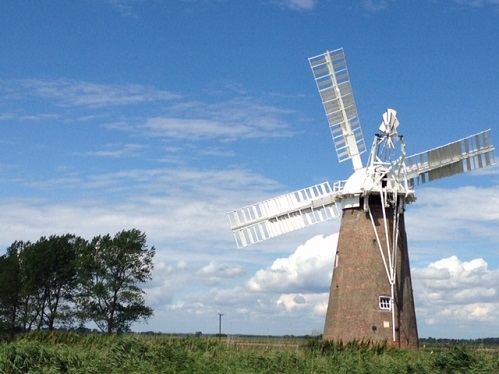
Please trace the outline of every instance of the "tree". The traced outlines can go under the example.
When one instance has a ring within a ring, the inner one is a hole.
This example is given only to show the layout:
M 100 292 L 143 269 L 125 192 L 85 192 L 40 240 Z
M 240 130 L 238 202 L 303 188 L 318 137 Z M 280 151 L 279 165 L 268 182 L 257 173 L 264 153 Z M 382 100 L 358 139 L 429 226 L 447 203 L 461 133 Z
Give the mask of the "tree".
M 39 330 L 46 327 L 50 330 L 54 329 L 56 325 L 66 325 L 72 322 L 72 301 L 78 283 L 77 274 L 77 259 L 87 244 L 85 240 L 72 234 L 67 234 L 62 236 L 53 235 L 48 238 L 42 237 L 36 242 L 26 247 L 23 252 L 21 266 L 23 290 L 23 318 L 24 330 L 30 330 L 34 327 Z
M 71 305 L 78 282 L 77 273 L 77 259 L 81 253 L 88 244 L 84 239 L 71 234 L 67 234 L 62 236 L 52 236 L 48 239 L 42 238 L 35 246 L 39 254 L 43 256 L 43 265 L 40 269 L 43 271 L 41 287 L 44 308 L 42 311 L 42 322 L 46 325 L 49 330 L 53 330 L 56 321 L 62 324 L 70 324 L 72 321 Z
M 21 270 L 21 257 L 25 247 L 30 244 L 20 241 L 16 241 L 8 248 L 6 254 L 0 257 L 0 322 L 1 330 L 7 332 L 11 338 L 20 327 L 19 320 L 19 315 L 21 314 L 23 285 Z
M 153 310 L 145 305 L 144 292 L 139 286 L 152 278 L 153 260 L 155 253 L 155 247 L 148 248 L 146 242 L 146 235 L 137 229 L 118 232 L 113 238 L 109 235 L 95 237 L 86 248 L 80 262 L 79 276 L 81 289 L 77 301 L 82 322 L 91 320 L 103 331 L 108 333 L 129 331 L 132 323 L 152 316 Z

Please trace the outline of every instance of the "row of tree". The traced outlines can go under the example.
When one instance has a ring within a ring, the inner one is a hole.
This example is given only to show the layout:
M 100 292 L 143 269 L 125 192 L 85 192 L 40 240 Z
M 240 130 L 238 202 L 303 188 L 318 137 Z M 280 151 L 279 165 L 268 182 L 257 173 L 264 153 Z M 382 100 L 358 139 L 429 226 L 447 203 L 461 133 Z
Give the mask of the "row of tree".
M 118 232 L 113 238 L 109 235 L 97 236 L 90 241 L 72 234 L 58 236 L 42 237 L 34 243 L 19 241 L 14 242 L 0 258 L 0 330 L 13 336 L 17 332 L 25 332 L 33 330 L 63 328 L 83 328 L 88 322 L 94 322 L 100 330 L 110 334 L 114 332 L 129 331 L 132 323 L 139 320 L 145 320 L 152 316 L 153 309 L 145 305 L 144 292 L 139 286 L 152 279 L 154 247 L 148 248 L 145 234 L 136 229 Z

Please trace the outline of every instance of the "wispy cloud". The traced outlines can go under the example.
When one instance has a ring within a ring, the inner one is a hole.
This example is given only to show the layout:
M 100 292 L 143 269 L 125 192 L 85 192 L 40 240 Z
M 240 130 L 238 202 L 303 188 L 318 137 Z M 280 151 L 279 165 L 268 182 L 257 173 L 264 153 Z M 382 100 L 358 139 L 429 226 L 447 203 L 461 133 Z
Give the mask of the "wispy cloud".
M 50 114 L 46 114 L 40 113 L 42 114 L 30 115 L 24 115 L 19 118 L 22 121 L 39 121 L 56 120 L 61 118 L 61 115 L 57 113 Z
M 282 108 L 262 103 L 261 101 L 248 96 L 238 96 L 225 101 L 210 103 L 203 103 L 197 102 L 187 103 L 183 106 L 179 105 L 175 108 L 184 118 L 197 119 L 201 118 L 210 120 L 208 124 L 199 122 L 194 122 L 194 129 L 199 129 L 201 134 L 204 133 L 203 129 L 207 129 L 206 136 L 210 133 L 219 134 L 225 139 L 271 137 L 287 137 L 293 135 L 294 132 L 289 124 L 288 119 L 295 114 L 294 110 Z M 190 132 L 189 128 L 185 128 L 185 131 Z M 195 138 L 197 134 L 192 134 Z
M 142 0 L 106 0 L 110 5 L 117 9 L 119 13 L 123 16 L 130 16 L 134 14 L 133 12 L 134 6 L 142 2 Z
M 5 198 L 0 201 L 4 214 L 0 218 L 0 224 L 4 224 L 8 234 L 2 237 L 4 247 L 16 240 L 34 240 L 40 235 L 70 232 L 90 237 L 104 229 L 110 232 L 117 231 L 126 227 L 138 227 L 147 232 L 153 242 L 174 244 L 180 242 L 188 243 L 191 248 L 217 248 L 221 246 L 234 246 L 225 212 L 227 207 L 234 206 L 242 201 L 262 200 L 264 194 L 275 194 L 280 186 L 276 182 L 254 173 L 238 169 L 219 170 L 213 169 L 177 168 L 178 169 L 136 169 L 93 175 L 71 174 L 53 179 L 26 182 L 36 192 L 32 195 L 39 196 L 40 192 L 56 190 L 61 194 L 72 197 L 53 205 L 51 198 L 29 199 Z
M 452 0 L 458 4 L 467 5 L 471 7 L 481 7 L 492 6 L 499 7 L 499 1 L 497 0 Z
M 280 5 L 287 8 L 294 10 L 309 10 L 314 9 L 317 5 L 318 4 L 318 0 L 279 0 Z
M 279 119 L 269 117 L 265 118 L 257 115 L 253 123 L 248 123 L 248 117 L 244 123 L 234 122 L 226 122 L 207 119 L 190 119 L 161 117 L 151 118 L 147 120 L 143 127 L 154 136 L 159 136 L 167 138 L 196 140 L 205 139 L 219 139 L 234 140 L 242 138 L 281 137 L 289 136 L 292 134 L 287 125 Z
M 36 95 L 45 99 L 55 100 L 62 105 L 83 106 L 92 107 L 115 106 L 129 105 L 161 101 L 167 101 L 179 98 L 179 95 L 166 91 L 160 91 L 149 87 L 136 84 L 120 85 L 107 85 L 81 81 L 76 81 L 67 79 L 49 80 L 26 80 L 22 82 L 24 88 L 30 90 Z
M 468 186 L 450 190 L 446 189 L 430 187 L 423 188 L 418 191 L 418 201 L 412 206 L 408 207 L 406 218 L 409 236 L 423 242 L 431 241 L 435 247 L 441 241 L 459 241 L 464 240 L 471 235 L 480 237 L 484 240 L 499 240 L 499 233 L 489 228 L 499 226 L 499 212 L 497 208 L 499 206 L 498 187 L 480 187 Z M 456 254 L 459 249 L 452 249 Z
M 195 141 L 211 139 L 228 140 L 276 137 L 288 137 L 295 134 L 291 123 L 298 120 L 295 110 L 277 106 L 252 97 L 246 93 L 240 94 L 229 91 L 231 97 L 220 101 L 213 101 L 213 97 L 204 96 L 207 100 L 200 101 L 174 93 L 136 84 L 121 85 L 103 84 L 65 79 L 47 80 L 32 79 L 3 85 L 6 91 L 16 92 L 3 97 L 5 103 L 12 103 L 12 107 L 19 107 L 18 103 L 34 97 L 40 101 L 32 101 L 37 105 L 31 105 L 30 113 L 21 113 L 14 110 L 0 120 L 46 121 L 54 119 L 91 124 L 96 122 L 108 129 L 143 136 Z M 141 112 L 134 111 L 132 117 L 128 106 L 149 104 L 148 109 Z M 93 155 L 110 156 L 119 156 L 119 152 L 107 150 L 93 151 Z M 152 111 L 161 115 L 149 116 Z M 126 110 L 115 111 L 121 107 L 127 107 Z M 113 118 L 113 122 L 107 122 L 107 118 Z M 215 98 L 219 99 L 220 94 L 215 94 Z M 280 100 L 272 97 L 269 101 Z
M 222 137 L 226 137 L 235 139 L 248 132 L 247 128 L 241 125 L 229 126 L 223 123 L 204 119 L 188 119 L 176 118 L 159 117 L 148 119 L 143 127 L 154 136 L 159 136 L 168 138 L 183 139 L 209 139 Z
M 389 4 L 395 0 L 363 0 L 363 5 L 365 10 L 369 12 L 377 12 L 382 11 L 388 8 Z
M 90 151 L 85 153 L 84 155 L 91 156 L 99 157 L 122 158 L 138 157 L 140 155 L 140 151 L 146 147 L 141 144 L 125 144 L 123 145 L 109 145 L 104 148 L 107 148 L 102 150 L 96 151 Z
M 178 100 L 168 106 L 164 106 L 162 110 L 168 114 L 152 117 L 130 119 L 129 123 L 125 120 L 104 125 L 108 129 L 131 133 L 144 136 L 193 141 L 218 139 L 223 141 L 241 139 L 290 137 L 296 134 L 291 123 L 297 119 L 292 117 L 296 111 L 262 103 L 254 98 L 244 96 L 217 102 L 207 102 L 183 100 Z
M 362 5 L 365 11 L 369 13 L 375 13 L 383 11 L 388 9 L 396 0 L 362 0 Z M 492 7 L 499 8 L 499 0 L 451 0 L 452 2 L 468 7 L 477 8 Z

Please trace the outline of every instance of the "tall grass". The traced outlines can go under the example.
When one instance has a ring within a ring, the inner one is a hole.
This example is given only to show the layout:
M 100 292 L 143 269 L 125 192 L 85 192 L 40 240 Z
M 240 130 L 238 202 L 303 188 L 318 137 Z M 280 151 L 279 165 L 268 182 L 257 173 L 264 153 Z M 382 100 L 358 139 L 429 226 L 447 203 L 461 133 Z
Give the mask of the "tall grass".
M 271 373 L 387 373 L 492 373 L 499 372 L 499 353 L 470 351 L 462 347 L 456 347 L 438 352 L 398 350 L 382 345 L 373 346 L 359 342 L 346 344 L 322 342 L 318 340 L 301 341 L 298 345 L 296 339 L 289 345 L 284 341 L 260 341 L 256 344 L 249 339 L 220 341 L 204 337 L 182 337 L 121 335 L 107 336 L 95 334 L 60 333 L 37 332 L 20 336 L 15 341 L 0 345 L 0 373 L 149 373 L 204 373 L 256 373 L 260 374 Z

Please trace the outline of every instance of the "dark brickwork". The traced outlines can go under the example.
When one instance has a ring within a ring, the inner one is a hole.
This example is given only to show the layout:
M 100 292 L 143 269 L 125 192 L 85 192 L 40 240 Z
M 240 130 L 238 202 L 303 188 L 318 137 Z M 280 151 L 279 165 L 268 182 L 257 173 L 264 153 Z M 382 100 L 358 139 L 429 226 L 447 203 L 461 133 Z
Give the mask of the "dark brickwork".
M 386 341 L 390 344 L 401 347 L 418 348 L 418 338 L 412 288 L 406 235 L 403 214 L 400 215 L 397 261 L 397 272 L 394 296 L 395 300 L 395 314 L 396 340 L 393 340 L 392 311 L 380 309 L 380 296 L 390 296 L 390 285 L 369 214 L 361 208 L 344 209 L 342 219 L 331 286 L 323 339 L 346 342 L 356 340 L 366 340 L 374 342 Z M 386 240 L 382 210 L 380 204 L 370 204 L 376 227 L 386 256 Z M 390 229 L 393 221 L 393 209 L 387 208 Z

